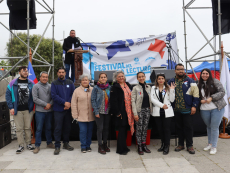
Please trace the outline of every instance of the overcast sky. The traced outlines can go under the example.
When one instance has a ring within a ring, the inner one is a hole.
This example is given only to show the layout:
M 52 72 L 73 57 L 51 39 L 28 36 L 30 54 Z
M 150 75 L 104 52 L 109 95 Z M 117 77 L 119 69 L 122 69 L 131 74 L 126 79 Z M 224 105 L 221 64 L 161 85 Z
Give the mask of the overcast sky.
M 157 35 L 177 31 L 177 41 L 180 57 L 184 60 L 185 57 L 184 44 L 183 9 L 182 11 L 183 0 L 177 0 L 118 0 L 114 1 L 110 0 L 87 0 L 83 1 L 71 0 L 55 0 L 55 39 L 60 41 L 63 37 L 63 30 L 66 38 L 72 28 L 76 30 L 76 36 L 81 38 L 84 42 L 102 42 L 143 37 L 151 35 Z M 186 13 L 188 58 L 192 56 L 205 44 L 205 40 Z M 206 35 L 208 39 L 211 39 L 213 34 L 212 23 L 212 9 L 204 9 L 202 10 L 187 10 L 189 12 L 201 28 Z M 30 34 L 42 34 L 52 14 L 37 14 L 37 29 L 33 30 L 30 30 Z M 0 56 L 5 56 L 6 52 L 6 44 L 11 34 L 0 24 Z M 191 7 L 211 7 L 211 0 L 196 0 Z M 222 36 L 224 43 L 224 49 L 229 52 L 230 38 L 229 34 Z M 203 50 L 195 57 L 212 54 L 213 52 L 209 45 Z M 9 26 L 9 15 L 0 15 L 0 21 Z M 4 0 L 0 5 L 0 12 L 9 12 L 8 8 L 6 4 L 6 0 Z M 52 38 L 52 27 L 50 25 L 44 37 Z M 36 2 L 36 12 L 47 11 Z M 52 8 L 53 4 L 53 0 L 45 0 Z M 193 67 L 201 63 L 192 63 Z M 185 0 L 186 5 L 191 0 Z

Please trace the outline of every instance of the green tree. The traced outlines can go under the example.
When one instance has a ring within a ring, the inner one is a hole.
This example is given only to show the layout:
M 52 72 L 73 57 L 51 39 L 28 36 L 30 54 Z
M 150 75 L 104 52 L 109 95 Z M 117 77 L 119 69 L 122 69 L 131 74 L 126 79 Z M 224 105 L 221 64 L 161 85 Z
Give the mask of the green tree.
M 27 53 L 27 46 L 22 43 L 17 37 L 14 37 L 8 41 L 6 45 L 7 55 L 9 57 L 25 56 Z M 48 62 L 52 65 L 52 39 L 48 38 L 43 38 L 36 52 Z M 57 74 L 56 72 L 59 67 L 63 66 L 62 61 L 62 44 L 56 41 L 54 43 L 54 71 L 55 77 L 54 75 L 55 80 L 57 78 Z M 30 47 L 35 48 L 41 37 L 41 35 L 30 35 Z M 39 81 L 39 76 L 41 71 L 48 71 L 50 67 L 34 67 L 34 71 L 37 78 Z M 25 33 L 18 33 L 17 36 L 25 42 L 27 43 L 27 34 Z M 11 59 L 7 61 L 10 66 L 14 65 L 17 61 L 18 63 L 18 59 Z M 46 64 L 33 60 L 32 59 L 32 64 L 35 65 L 44 65 Z M 23 65 L 28 65 L 28 59 L 26 59 L 18 66 Z M 35 58 L 39 60 L 43 60 L 40 57 L 35 54 L 34 57 Z M 50 69 L 49 79 L 52 80 L 52 73 Z M 17 72 L 18 70 L 19 69 L 15 68 L 14 72 Z
M 8 62 L 3 60 L 0 60 L 0 67 L 3 66 L 8 66 Z

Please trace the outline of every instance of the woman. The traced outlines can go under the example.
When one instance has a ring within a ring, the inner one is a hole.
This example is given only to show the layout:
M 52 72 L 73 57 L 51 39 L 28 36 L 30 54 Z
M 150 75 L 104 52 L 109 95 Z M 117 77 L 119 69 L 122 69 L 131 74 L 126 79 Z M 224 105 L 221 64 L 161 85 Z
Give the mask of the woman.
M 144 72 L 138 72 L 137 75 L 137 79 L 139 83 L 133 88 L 132 93 L 132 109 L 136 123 L 136 136 L 138 147 L 138 154 L 143 156 L 144 152 L 148 153 L 152 153 L 151 152 L 147 147 L 146 144 L 146 140 L 148 125 L 150 116 L 150 112 L 152 112 L 152 105 L 150 96 L 151 88 L 151 87 L 145 83 L 145 81 L 146 77 Z
M 170 141 L 170 134 L 171 136 L 170 126 L 171 120 L 174 115 L 173 109 L 170 102 L 174 102 L 175 98 L 175 85 L 173 82 L 170 87 L 166 82 L 165 75 L 163 74 L 157 74 L 155 82 L 155 86 L 152 87 L 151 92 L 151 100 L 154 106 L 152 115 L 155 117 L 156 124 L 160 135 L 161 141 L 161 146 L 158 150 L 158 152 L 162 152 L 163 150 L 163 155 L 167 155 L 169 153 Z
M 90 75 L 84 74 L 80 76 L 81 85 L 74 91 L 71 102 L 72 117 L 76 120 L 78 121 L 79 127 L 80 128 L 79 135 L 80 140 L 81 144 L 81 152 L 86 153 L 86 151 L 90 152 L 91 151 L 90 144 L 91 146 L 91 141 L 93 128 L 94 122 L 94 118 L 92 110 L 91 99 L 92 88 L 89 84 L 90 80 Z
M 119 70 L 120 71 L 116 71 L 113 75 L 113 82 L 114 82 L 110 92 L 111 96 L 110 100 L 111 106 L 111 110 L 113 115 L 116 116 L 116 122 L 115 120 L 116 125 L 118 128 L 119 132 L 117 142 L 117 150 L 116 152 L 121 155 L 126 155 L 130 150 L 128 149 L 126 144 L 127 130 L 128 125 L 130 126 L 131 134 L 135 133 L 134 132 L 134 119 L 131 106 L 131 92 L 132 88 L 130 84 L 127 82 L 125 82 L 125 76 L 123 71 Z
M 198 85 L 201 102 L 200 110 L 202 118 L 207 127 L 208 141 L 208 145 L 203 149 L 206 151 L 210 150 L 210 154 L 216 154 L 217 150 L 217 144 L 219 133 L 219 126 L 221 122 L 224 112 L 224 108 L 226 105 L 226 103 L 223 98 L 225 94 L 225 91 L 221 82 L 216 79 L 213 79 L 212 76 L 211 71 L 208 69 L 203 69 L 200 75 L 200 79 Z
M 110 86 L 108 82 L 107 84 L 107 74 L 103 72 L 102 71 L 99 75 L 99 81 L 98 81 L 96 86 L 94 86 L 91 97 L 91 101 L 93 109 L 94 115 L 95 115 L 95 119 L 97 126 L 97 136 L 99 148 L 98 146 L 98 152 L 101 154 L 106 154 L 106 152 L 110 152 L 110 150 L 107 145 L 107 140 L 109 132 L 109 126 L 110 118 L 109 111 L 110 91 Z M 103 133 L 103 145 L 102 142 L 102 131 Z

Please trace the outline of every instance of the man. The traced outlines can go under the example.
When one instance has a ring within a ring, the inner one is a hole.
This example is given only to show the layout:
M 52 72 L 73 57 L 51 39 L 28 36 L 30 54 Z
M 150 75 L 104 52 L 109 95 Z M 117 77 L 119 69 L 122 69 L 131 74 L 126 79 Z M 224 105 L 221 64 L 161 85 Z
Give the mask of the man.
M 16 131 L 17 139 L 19 146 L 18 151 L 17 149 L 16 153 L 19 154 L 24 150 L 24 142 L 26 143 L 28 151 L 29 150 L 33 152 L 34 148 L 31 144 L 31 123 L 33 115 L 33 109 L 34 105 L 32 97 L 32 89 L 34 84 L 33 81 L 32 81 L 27 78 L 28 76 L 28 70 L 26 66 L 21 66 L 23 67 L 19 67 L 19 73 L 20 77 L 11 81 L 7 87 L 6 93 L 5 97 L 6 97 L 7 104 L 10 110 L 10 114 L 13 115 L 14 120 L 16 127 Z M 24 139 L 24 132 L 25 134 L 25 142 Z
M 70 36 L 65 39 L 64 38 L 63 48 L 65 51 L 66 52 L 65 57 L 65 62 L 64 60 L 65 64 L 66 74 L 65 78 L 68 79 L 69 79 L 69 75 L 70 65 L 71 67 L 71 79 L 74 83 L 75 78 L 75 74 L 74 59 L 74 53 L 69 52 L 67 51 L 71 51 L 78 47 L 82 47 L 80 48 L 83 49 L 78 38 L 75 37 L 75 30 L 71 30 L 70 32 Z
M 45 124 L 45 131 L 47 143 L 47 148 L 55 148 L 54 144 L 52 142 L 51 125 L 52 127 L 52 109 L 53 101 L 51 97 L 51 86 L 48 82 L 48 73 L 44 71 L 40 73 L 40 81 L 35 85 L 34 86 L 32 90 L 33 100 L 36 106 L 36 111 L 35 115 L 36 123 L 36 133 L 35 138 L 36 136 L 35 148 L 33 152 L 35 154 L 37 154 L 40 150 L 41 138 L 43 126 L 44 122 Z
M 55 148 L 54 155 L 58 155 L 60 151 L 60 146 L 61 146 L 60 142 L 62 133 L 63 133 L 63 149 L 68 149 L 66 150 L 72 151 L 74 148 L 69 145 L 69 137 L 71 129 L 71 120 L 72 122 L 71 110 L 70 105 L 71 107 L 71 101 L 74 90 L 74 85 L 72 81 L 68 79 L 64 79 L 66 74 L 64 67 L 60 67 L 57 72 L 58 78 L 58 79 L 51 83 L 51 96 L 53 100 L 54 120 L 54 128 Z
M 192 79 L 185 75 L 185 72 L 183 64 L 177 64 L 175 68 L 176 77 L 169 80 L 168 83 L 170 86 L 172 82 L 176 84 L 175 93 L 174 109 L 176 125 L 179 139 L 179 144 L 175 149 L 176 153 L 184 149 L 184 139 L 186 139 L 186 143 L 187 151 L 191 154 L 195 154 L 195 152 L 193 148 L 193 129 L 192 118 L 193 116 L 196 112 L 196 107 L 198 106 L 199 102 L 199 92 L 198 88 L 196 84 Z

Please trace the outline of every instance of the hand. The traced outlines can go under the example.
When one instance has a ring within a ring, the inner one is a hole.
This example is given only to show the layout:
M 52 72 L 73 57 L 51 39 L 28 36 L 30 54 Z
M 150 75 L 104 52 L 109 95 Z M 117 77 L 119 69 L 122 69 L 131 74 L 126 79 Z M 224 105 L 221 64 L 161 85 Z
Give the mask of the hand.
M 100 118 L 100 115 L 98 114 L 94 116 L 98 117 L 96 118 Z
M 191 115 L 194 115 L 196 113 L 196 109 L 197 108 L 193 107 L 191 109 Z
M 73 50 L 74 49 L 70 49 L 66 52 L 72 52 Z
M 137 123 L 139 119 L 139 118 L 137 114 L 136 116 L 135 114 L 134 119 Z
M 207 101 L 208 100 L 201 100 L 201 104 L 205 104 Z
M 15 111 L 14 113 L 14 109 L 11 109 L 10 112 L 11 115 L 14 115 Z
M 64 110 L 66 110 L 70 108 L 71 107 L 71 103 L 69 102 L 65 102 L 64 106 L 65 106 Z
M 166 104 L 164 104 L 163 109 L 168 109 L 168 108 Z
M 49 110 L 50 109 L 52 105 L 49 103 L 48 102 L 45 108 L 45 110 Z
M 207 100 L 208 105 L 212 100 L 212 97 L 209 97 Z
M 176 85 L 174 82 L 171 82 L 170 89 L 175 89 Z
M 119 117 L 122 115 L 120 114 L 118 115 L 116 116 Z

